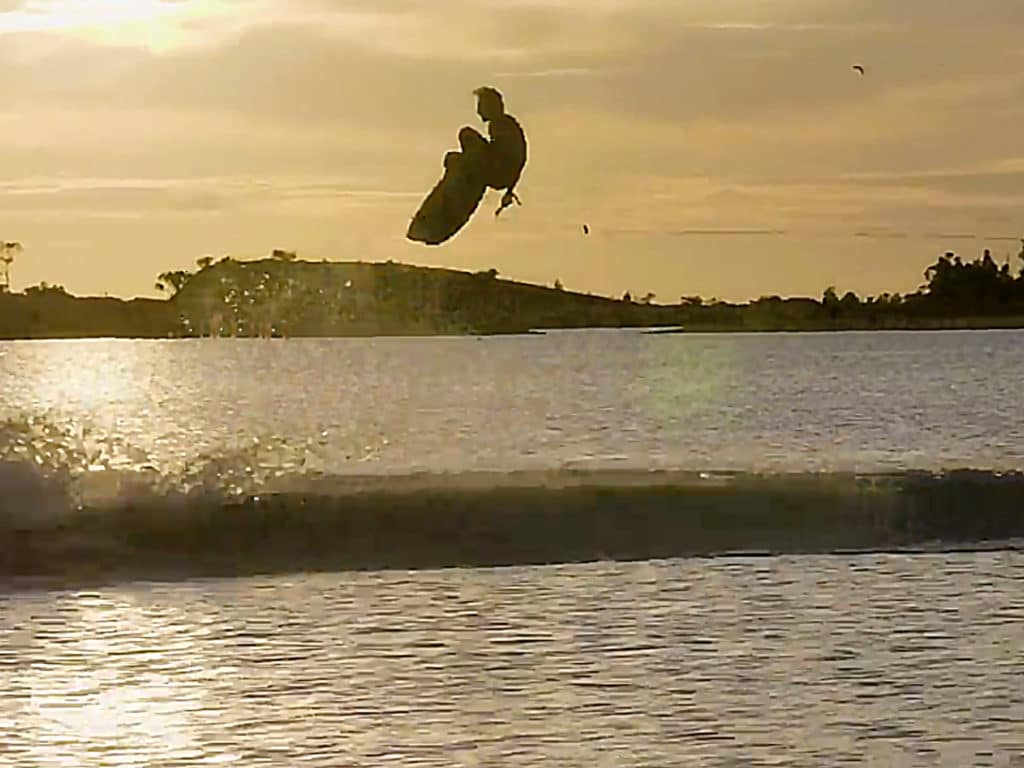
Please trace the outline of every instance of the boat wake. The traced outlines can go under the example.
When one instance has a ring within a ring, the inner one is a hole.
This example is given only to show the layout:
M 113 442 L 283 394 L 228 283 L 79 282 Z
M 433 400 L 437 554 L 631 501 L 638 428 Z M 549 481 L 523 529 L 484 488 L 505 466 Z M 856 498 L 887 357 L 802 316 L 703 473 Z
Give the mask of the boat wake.
M 0 583 L 32 578 L 64 583 L 116 579 L 238 575 L 305 570 L 400 569 L 537 564 L 698 556 L 1019 547 L 1024 540 L 1024 474 L 965 469 L 937 472 L 767 474 L 729 471 L 566 469 L 452 473 L 336 474 L 270 467 L 255 447 L 201 457 L 177 473 L 146 466 L 120 467 L 97 463 L 95 452 L 54 429 L 26 423 L 8 424 L 0 431 Z

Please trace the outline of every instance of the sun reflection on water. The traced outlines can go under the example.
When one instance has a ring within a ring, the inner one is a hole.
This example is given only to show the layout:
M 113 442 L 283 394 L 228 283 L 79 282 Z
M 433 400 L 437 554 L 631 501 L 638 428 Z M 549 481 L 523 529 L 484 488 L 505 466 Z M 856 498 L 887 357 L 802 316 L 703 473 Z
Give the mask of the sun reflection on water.
M 209 695 L 209 685 L 218 672 L 202 668 L 202 656 L 190 652 L 201 629 L 167 607 L 151 610 L 130 597 L 113 593 L 101 595 L 86 592 L 69 594 L 54 602 L 48 617 L 34 616 L 34 636 L 21 638 L 31 647 L 11 650 L 32 660 L 16 670 L 13 682 L 28 704 L 13 716 L 15 756 L 41 766 L 82 766 L 146 765 L 204 758 L 196 718 L 217 708 Z M 219 754 L 220 763 L 238 756 Z
M 80 411 L 98 414 L 121 406 L 130 407 L 144 406 L 149 398 L 149 384 L 151 377 L 145 369 L 145 360 L 138 355 L 139 345 L 117 340 L 84 340 L 33 342 L 48 345 L 47 354 L 28 359 L 39 364 L 25 366 L 19 371 L 20 387 L 31 393 L 31 399 L 38 408 L 73 408 Z

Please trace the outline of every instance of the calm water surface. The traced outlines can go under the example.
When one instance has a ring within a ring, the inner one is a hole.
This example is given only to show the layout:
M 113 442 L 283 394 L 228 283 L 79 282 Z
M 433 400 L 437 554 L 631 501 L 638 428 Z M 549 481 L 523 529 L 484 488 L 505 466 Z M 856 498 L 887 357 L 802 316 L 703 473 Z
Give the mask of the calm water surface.
M 792 470 L 973 467 L 991 469 L 1024 468 L 1024 410 L 1018 406 L 1024 373 L 1024 331 L 710 335 L 647 335 L 632 331 L 581 331 L 526 337 L 403 339 L 127 341 L 0 343 L 0 417 L 16 421 L 32 414 L 59 428 L 77 429 L 75 440 L 98 464 L 176 472 L 189 463 L 237 454 L 274 470 L 386 472 L 445 471 L 606 464 L 648 467 Z
M 567 766 L 770 765 L 1003 766 L 1024 764 L 1024 600 L 1024 556 L 1016 552 L 977 555 L 816 557 L 307 576 L 159 585 L 137 584 L 93 592 L 6 595 L 0 604 L 0 764 L 15 766 L 185 766 L 224 763 L 252 766 Z

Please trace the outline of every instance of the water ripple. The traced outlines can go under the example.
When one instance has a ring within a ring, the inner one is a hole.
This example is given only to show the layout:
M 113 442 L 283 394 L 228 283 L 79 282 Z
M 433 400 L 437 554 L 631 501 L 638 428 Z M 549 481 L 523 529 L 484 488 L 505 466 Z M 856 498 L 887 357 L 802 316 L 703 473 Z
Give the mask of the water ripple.
M 917 556 L 804 557 L 305 576 L 132 585 L 95 592 L 28 592 L 3 596 L 0 611 L 0 763 L 13 766 L 279 766 L 396 765 L 443 766 L 842 765 L 1005 765 L 1024 756 L 1023 626 L 1019 595 L 1024 555 L 1006 552 Z

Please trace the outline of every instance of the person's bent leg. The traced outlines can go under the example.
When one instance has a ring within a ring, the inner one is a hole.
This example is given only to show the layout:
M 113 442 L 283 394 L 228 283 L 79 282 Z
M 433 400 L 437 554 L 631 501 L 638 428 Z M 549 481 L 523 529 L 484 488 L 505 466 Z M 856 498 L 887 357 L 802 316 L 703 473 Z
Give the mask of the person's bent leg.
M 461 152 L 453 151 L 448 151 L 444 158 L 443 165 L 446 172 L 451 172 L 457 170 L 460 164 L 463 160 L 463 155 Z
M 458 135 L 460 147 L 464 153 L 469 154 L 481 153 L 486 150 L 488 143 L 486 139 L 477 131 L 473 127 L 465 126 L 460 130 Z
M 468 173 L 477 178 L 485 180 L 489 175 L 489 143 L 481 134 L 471 127 L 463 127 L 459 133 L 459 141 L 464 158 L 464 167 Z

